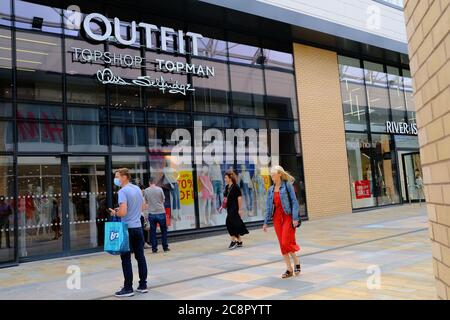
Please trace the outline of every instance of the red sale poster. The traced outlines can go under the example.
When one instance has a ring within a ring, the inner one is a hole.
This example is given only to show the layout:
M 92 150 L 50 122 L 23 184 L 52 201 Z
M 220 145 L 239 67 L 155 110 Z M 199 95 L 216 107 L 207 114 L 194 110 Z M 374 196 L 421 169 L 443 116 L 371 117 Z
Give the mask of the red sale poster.
M 370 185 L 370 181 L 368 180 L 358 180 L 360 181 L 355 181 L 354 186 L 355 184 L 355 189 L 356 199 L 360 199 L 369 198 L 371 197 Z

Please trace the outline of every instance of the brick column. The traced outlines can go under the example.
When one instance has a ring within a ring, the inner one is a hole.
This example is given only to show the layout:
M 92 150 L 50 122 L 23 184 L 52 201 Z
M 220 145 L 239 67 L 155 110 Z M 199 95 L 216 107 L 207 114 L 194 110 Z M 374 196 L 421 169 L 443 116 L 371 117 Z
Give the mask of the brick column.
M 440 299 L 450 299 L 450 32 L 450 0 L 405 0 L 405 20 L 407 24 L 407 30 L 409 47 L 410 65 L 413 78 L 415 93 L 414 97 L 417 111 L 417 122 L 419 129 L 419 139 L 428 212 L 430 237 L 432 242 L 433 263 L 438 295 Z
M 345 132 L 340 88 L 338 60 L 336 52 L 316 48 L 299 44 L 294 44 L 294 52 L 301 137 L 302 145 L 308 214 L 311 219 L 332 214 L 347 213 L 352 211 Z

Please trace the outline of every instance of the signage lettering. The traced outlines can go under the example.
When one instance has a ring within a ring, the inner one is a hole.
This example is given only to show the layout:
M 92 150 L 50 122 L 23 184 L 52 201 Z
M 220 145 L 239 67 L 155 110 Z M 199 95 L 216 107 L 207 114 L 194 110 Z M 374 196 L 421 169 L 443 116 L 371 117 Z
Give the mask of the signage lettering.
M 386 131 L 387 133 L 400 134 L 406 134 L 417 135 L 418 133 L 417 125 L 414 123 L 396 122 L 390 121 L 386 121 Z
M 125 39 L 121 33 L 121 22 L 116 16 L 112 22 L 106 17 L 99 13 L 90 13 L 84 18 L 82 26 L 87 36 L 92 40 L 101 42 L 110 39 L 113 35 L 117 42 L 125 46 L 129 46 L 135 43 L 137 39 L 138 28 L 143 29 L 145 34 L 145 42 L 143 45 L 148 49 L 156 49 L 156 45 L 152 39 L 152 34 L 159 32 L 160 36 L 160 49 L 163 51 L 170 51 L 169 48 L 171 42 L 176 47 L 179 54 L 186 54 L 186 41 L 190 42 L 193 55 L 198 55 L 198 40 L 202 38 L 201 34 L 190 32 L 184 33 L 182 29 L 176 31 L 172 28 L 162 26 L 159 28 L 155 25 L 142 22 L 137 24 L 134 20 L 131 22 L 128 39 Z M 94 23 L 105 28 L 99 28 L 103 31 L 101 34 L 95 33 L 91 28 L 91 23 Z
M 114 75 L 111 69 L 105 67 L 105 69 L 97 71 L 97 78 L 101 84 L 111 84 L 124 86 L 133 85 L 145 87 L 155 88 L 159 89 L 163 93 L 167 92 L 173 94 L 178 94 L 186 95 L 188 91 L 193 92 L 196 90 L 189 84 L 181 84 L 177 81 L 173 81 L 171 78 L 168 82 L 162 75 L 158 78 L 153 78 L 149 76 L 140 76 L 136 79 L 128 81 L 124 79 L 119 76 Z

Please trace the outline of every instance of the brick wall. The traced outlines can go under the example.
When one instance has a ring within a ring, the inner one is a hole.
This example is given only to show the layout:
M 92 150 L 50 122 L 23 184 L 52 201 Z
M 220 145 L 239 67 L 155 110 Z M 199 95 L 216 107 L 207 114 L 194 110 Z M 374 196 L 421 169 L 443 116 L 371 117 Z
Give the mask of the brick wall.
M 299 110 L 300 126 L 303 156 L 307 204 L 309 217 L 313 219 L 317 217 L 332 214 L 352 212 L 344 124 L 340 89 L 338 65 L 336 52 L 320 49 L 294 43 L 294 52 Z
M 407 26 L 410 62 L 415 92 L 415 100 L 417 112 L 417 121 L 419 129 L 419 141 L 421 148 L 421 155 L 429 219 L 430 233 L 433 255 L 433 263 L 438 295 L 441 299 L 450 299 L 450 32 L 450 0 L 405 0 L 405 19 Z

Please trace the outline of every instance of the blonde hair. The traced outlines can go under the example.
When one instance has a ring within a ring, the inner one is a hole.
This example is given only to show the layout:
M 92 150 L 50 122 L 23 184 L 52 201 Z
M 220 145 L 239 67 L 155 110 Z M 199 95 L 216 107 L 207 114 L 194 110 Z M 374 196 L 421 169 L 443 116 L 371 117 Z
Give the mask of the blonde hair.
M 284 181 L 292 183 L 294 183 L 295 179 L 290 173 L 284 170 L 284 168 L 279 165 L 274 165 L 276 166 L 272 166 L 270 172 L 271 174 L 275 173 L 279 173 L 281 175 L 281 179 Z

